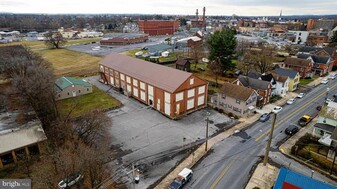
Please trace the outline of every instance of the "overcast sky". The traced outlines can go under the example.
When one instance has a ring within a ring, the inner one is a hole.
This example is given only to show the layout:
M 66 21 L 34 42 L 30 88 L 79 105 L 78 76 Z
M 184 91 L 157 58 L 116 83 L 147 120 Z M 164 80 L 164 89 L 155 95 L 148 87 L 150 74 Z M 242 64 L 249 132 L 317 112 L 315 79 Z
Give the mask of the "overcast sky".
M 139 13 L 144 14 L 169 14 L 194 15 L 197 9 L 199 9 L 199 15 L 202 15 L 202 8 L 206 6 L 206 15 L 230 15 L 235 14 L 241 16 L 274 16 L 279 15 L 281 10 L 283 11 L 283 15 L 294 15 L 313 14 L 317 15 L 326 14 L 337 14 L 337 0 L 124 0 L 120 1 L 116 0 L 0 0 L 0 12 L 25 13 L 48 13 L 52 14 L 63 13 L 84 13 L 99 14 L 101 13 L 116 14 L 130 13 L 135 14 Z

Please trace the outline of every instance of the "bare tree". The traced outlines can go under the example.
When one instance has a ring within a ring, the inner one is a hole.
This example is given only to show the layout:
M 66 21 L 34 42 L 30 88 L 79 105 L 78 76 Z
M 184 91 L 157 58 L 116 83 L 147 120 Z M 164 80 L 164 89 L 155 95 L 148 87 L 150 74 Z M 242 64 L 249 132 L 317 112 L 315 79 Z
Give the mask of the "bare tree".
M 67 40 L 64 38 L 60 32 L 53 32 L 49 31 L 49 32 L 45 34 L 46 39 L 45 43 L 48 47 L 52 48 L 56 48 L 57 49 L 64 45 L 65 43 L 66 45 Z
M 251 45 L 251 44 L 248 40 L 242 39 L 237 41 L 236 50 L 237 55 L 239 59 L 242 59 L 247 52 L 248 52 Z
M 215 76 L 216 84 L 216 88 L 218 85 L 218 76 L 222 74 L 224 70 L 224 69 L 221 63 L 216 58 L 216 60 L 209 62 L 207 66 L 213 74 Z
M 273 66 L 274 58 L 274 48 L 270 46 L 268 46 L 260 45 L 259 48 L 251 48 L 245 55 L 243 59 L 243 60 L 245 63 L 254 65 L 255 68 L 261 72 L 259 73 L 264 73 L 271 70 Z
M 197 65 L 199 62 L 200 58 L 202 58 L 202 56 L 203 46 L 201 45 L 196 45 L 191 48 L 192 57 L 194 60 L 194 70 L 197 70 Z

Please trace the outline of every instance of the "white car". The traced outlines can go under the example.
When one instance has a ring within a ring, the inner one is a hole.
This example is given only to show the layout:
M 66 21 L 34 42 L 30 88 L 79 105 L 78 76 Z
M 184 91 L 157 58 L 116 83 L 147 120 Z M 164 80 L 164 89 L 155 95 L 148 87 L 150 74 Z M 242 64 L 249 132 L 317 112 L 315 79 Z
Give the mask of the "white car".
M 294 103 L 296 100 L 293 98 L 292 98 L 288 100 L 287 103 L 288 105 L 289 103 L 289 105 Z
M 275 106 L 272 111 L 273 112 L 277 114 L 278 113 L 282 110 L 282 107 L 278 106 Z
M 321 84 L 326 84 L 330 81 L 329 80 L 325 78 L 325 80 L 324 78 L 321 82 Z
M 330 74 L 328 77 L 328 79 L 334 80 L 336 78 L 336 74 Z
M 70 176 L 63 180 L 58 183 L 59 188 L 62 189 L 68 188 L 72 186 L 78 182 L 83 178 L 83 175 L 79 174 L 80 173 L 76 173 L 71 175 Z
M 305 93 L 299 93 L 297 96 L 297 98 L 303 98 L 305 95 Z
M 334 101 L 332 99 L 328 98 L 325 100 L 325 103 L 328 104 L 328 103 Z

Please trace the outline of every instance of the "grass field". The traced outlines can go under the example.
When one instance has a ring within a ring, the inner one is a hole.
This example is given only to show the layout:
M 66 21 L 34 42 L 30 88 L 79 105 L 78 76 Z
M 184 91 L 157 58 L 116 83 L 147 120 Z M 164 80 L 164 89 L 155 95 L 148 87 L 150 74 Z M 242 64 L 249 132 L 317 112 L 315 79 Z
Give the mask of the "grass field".
M 114 99 L 104 92 L 98 89 L 97 87 L 93 86 L 93 93 L 88 94 L 72 98 L 61 100 L 57 102 L 57 106 L 61 116 L 67 116 L 72 109 L 71 117 L 78 117 L 86 114 L 88 110 L 92 111 L 93 110 L 98 110 L 100 111 L 115 107 L 121 104 L 118 100 Z
M 96 74 L 98 70 L 98 62 L 102 60 L 102 58 L 93 56 L 83 53 L 73 51 L 65 49 L 47 49 L 43 50 L 35 51 L 39 54 L 45 59 L 50 62 L 51 62 L 54 68 L 54 72 L 56 76 L 86 76 Z

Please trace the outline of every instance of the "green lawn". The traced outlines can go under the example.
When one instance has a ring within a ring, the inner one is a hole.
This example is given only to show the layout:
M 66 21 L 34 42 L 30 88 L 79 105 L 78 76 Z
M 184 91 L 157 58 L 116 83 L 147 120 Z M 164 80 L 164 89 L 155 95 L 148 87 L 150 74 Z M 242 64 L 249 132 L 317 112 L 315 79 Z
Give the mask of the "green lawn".
M 302 85 L 306 85 L 318 78 L 319 77 L 315 75 L 310 79 L 300 79 L 300 84 Z
M 115 107 L 121 104 L 119 101 L 106 94 L 105 92 L 98 89 L 97 87 L 93 86 L 93 93 L 88 94 L 72 98 L 61 100 L 57 102 L 57 106 L 61 116 L 67 116 L 71 110 L 71 117 L 78 117 L 84 115 L 89 111 L 96 110 L 102 111 L 111 108 Z

